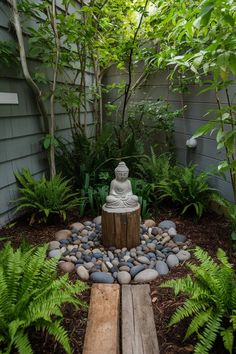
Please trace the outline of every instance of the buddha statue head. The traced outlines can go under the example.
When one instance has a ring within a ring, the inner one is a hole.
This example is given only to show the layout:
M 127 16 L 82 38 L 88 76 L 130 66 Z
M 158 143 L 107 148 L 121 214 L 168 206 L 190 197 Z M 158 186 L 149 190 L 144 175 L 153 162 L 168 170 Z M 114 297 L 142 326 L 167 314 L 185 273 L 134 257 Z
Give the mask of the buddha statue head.
M 116 168 L 115 169 L 115 175 L 117 180 L 121 182 L 123 182 L 127 180 L 129 174 L 129 170 L 125 163 L 126 162 L 120 162 Z

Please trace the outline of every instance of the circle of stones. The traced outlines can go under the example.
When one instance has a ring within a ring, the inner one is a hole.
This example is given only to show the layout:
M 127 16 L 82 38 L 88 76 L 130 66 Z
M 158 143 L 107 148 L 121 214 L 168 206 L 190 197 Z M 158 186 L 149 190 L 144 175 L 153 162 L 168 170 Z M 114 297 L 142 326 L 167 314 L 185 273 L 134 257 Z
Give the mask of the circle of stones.
M 170 220 L 165 220 L 157 225 L 153 220 L 146 220 L 140 227 L 140 245 L 129 250 L 127 248 L 117 249 L 113 247 L 105 249 L 101 242 L 102 235 L 101 216 L 97 216 L 93 221 L 78 222 L 71 225 L 70 230 L 60 230 L 55 235 L 55 240 L 49 243 L 48 258 L 59 257 L 59 268 L 63 273 L 76 271 L 80 280 L 102 283 L 110 283 L 117 282 L 121 284 L 127 284 L 131 282 L 142 283 L 154 280 L 159 276 L 167 275 L 172 268 L 177 266 L 181 263 L 190 259 L 191 255 L 187 249 L 189 245 L 189 240 L 183 235 L 176 232 L 176 224 Z

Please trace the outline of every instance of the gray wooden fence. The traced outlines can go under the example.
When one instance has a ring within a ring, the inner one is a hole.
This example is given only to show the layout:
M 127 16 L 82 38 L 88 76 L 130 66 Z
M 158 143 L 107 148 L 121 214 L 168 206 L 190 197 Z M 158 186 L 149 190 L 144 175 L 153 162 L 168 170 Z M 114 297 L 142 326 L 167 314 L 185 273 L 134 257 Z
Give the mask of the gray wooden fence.
M 14 172 L 23 168 L 29 168 L 31 172 L 36 178 L 42 175 L 47 169 L 47 159 L 45 154 L 42 150 L 41 141 L 43 137 L 40 118 L 34 97 L 31 91 L 23 77 L 20 67 L 15 67 L 7 68 L 2 66 L 0 69 L 0 228 L 9 221 L 14 218 L 14 204 L 11 202 L 17 197 L 17 187 Z M 71 136 L 70 122 L 64 109 L 57 104 L 56 111 L 56 118 L 57 136 L 70 140 Z M 13 39 L 9 31 L 9 10 L 6 4 L 0 3 L 0 41 L 5 41 Z M 93 125 L 93 111 L 89 108 L 87 112 L 81 112 L 81 122 L 83 123 L 86 114 L 87 125 L 91 128 Z M 86 82 L 87 88 L 91 86 L 93 79 L 93 73 L 88 70 L 86 77 Z M 63 81 L 63 77 L 59 77 L 58 81 Z M 30 65 L 36 65 L 31 60 Z

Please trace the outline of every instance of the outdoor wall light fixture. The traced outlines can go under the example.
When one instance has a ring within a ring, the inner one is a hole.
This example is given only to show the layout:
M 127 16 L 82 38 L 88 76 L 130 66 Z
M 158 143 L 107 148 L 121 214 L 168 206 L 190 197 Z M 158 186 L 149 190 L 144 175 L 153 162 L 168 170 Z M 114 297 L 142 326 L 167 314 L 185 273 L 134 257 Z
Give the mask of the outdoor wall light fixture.
M 194 138 L 192 137 L 186 141 L 186 146 L 189 148 L 193 149 L 197 147 L 197 140 Z

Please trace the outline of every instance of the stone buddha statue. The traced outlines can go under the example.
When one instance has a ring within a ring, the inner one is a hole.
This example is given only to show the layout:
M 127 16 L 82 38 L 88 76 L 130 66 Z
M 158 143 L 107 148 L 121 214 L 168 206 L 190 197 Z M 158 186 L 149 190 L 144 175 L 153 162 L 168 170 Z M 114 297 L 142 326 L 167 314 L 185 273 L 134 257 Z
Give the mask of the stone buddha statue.
M 110 186 L 110 190 L 109 194 L 106 198 L 106 203 L 104 206 L 104 210 L 109 211 L 114 211 L 123 212 L 136 210 L 139 206 L 138 201 L 138 197 L 132 193 L 131 183 L 128 179 L 129 170 L 124 162 L 120 162 L 115 170 L 115 174 L 116 178 L 112 180 Z

